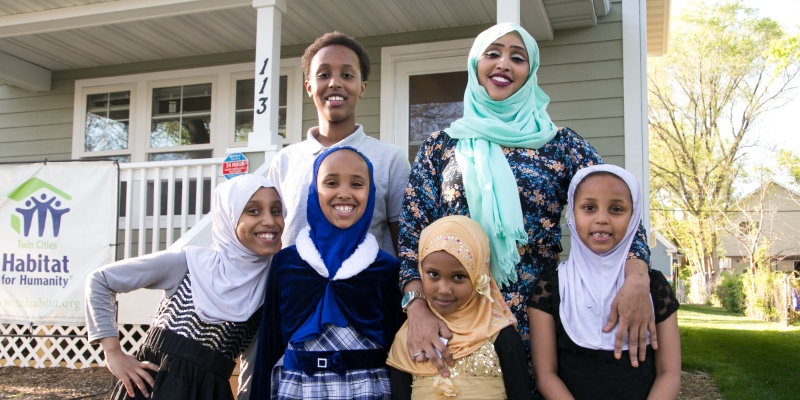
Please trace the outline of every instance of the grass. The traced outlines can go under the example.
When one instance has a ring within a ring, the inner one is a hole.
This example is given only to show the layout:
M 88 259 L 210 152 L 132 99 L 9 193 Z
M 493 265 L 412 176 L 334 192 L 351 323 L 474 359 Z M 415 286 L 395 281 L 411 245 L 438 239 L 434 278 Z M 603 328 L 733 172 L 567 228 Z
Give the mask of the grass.
M 797 375 L 800 370 L 800 327 L 786 327 L 779 324 L 759 321 L 728 312 L 721 308 L 705 306 L 682 305 L 677 315 L 681 331 L 682 367 L 685 371 L 698 370 L 708 372 L 716 382 L 721 393 L 726 400 L 751 399 L 797 399 L 800 394 L 800 380 Z

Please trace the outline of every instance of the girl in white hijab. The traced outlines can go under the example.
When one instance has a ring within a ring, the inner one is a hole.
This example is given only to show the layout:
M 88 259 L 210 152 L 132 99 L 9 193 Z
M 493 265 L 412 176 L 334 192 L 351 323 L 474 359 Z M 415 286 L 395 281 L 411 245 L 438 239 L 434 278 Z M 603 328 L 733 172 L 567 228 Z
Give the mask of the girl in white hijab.
M 236 360 L 253 340 L 259 326 L 266 279 L 272 255 L 281 248 L 280 238 L 284 227 L 281 200 L 272 183 L 262 176 L 243 175 L 222 183 L 216 188 L 212 205 L 212 244 L 210 248 L 188 247 L 176 251 L 168 250 L 112 263 L 92 273 L 86 283 L 86 316 L 89 341 L 102 343 L 107 367 L 119 379 L 112 394 L 111 399 L 145 398 L 208 399 L 233 399 L 229 382 Z M 160 289 L 166 293 L 136 357 L 125 354 L 121 349 L 116 322 L 116 295 L 141 288 Z
M 656 270 L 650 270 L 651 294 L 655 311 L 659 344 L 657 351 L 648 344 L 646 361 L 633 366 L 628 362 L 627 341 L 619 358 L 614 355 L 616 329 L 604 334 L 602 329 L 609 316 L 610 305 L 625 280 L 624 266 L 631 243 L 642 218 L 642 192 L 636 179 L 624 169 L 610 164 L 601 164 L 579 170 L 574 176 L 569 187 L 566 219 L 570 230 L 570 254 L 568 260 L 560 264 L 557 271 L 546 271 L 542 273 L 528 302 L 528 312 L 531 328 L 531 352 L 537 387 L 546 398 L 675 398 L 680 387 L 680 346 L 676 315 L 678 303 L 664 275 Z

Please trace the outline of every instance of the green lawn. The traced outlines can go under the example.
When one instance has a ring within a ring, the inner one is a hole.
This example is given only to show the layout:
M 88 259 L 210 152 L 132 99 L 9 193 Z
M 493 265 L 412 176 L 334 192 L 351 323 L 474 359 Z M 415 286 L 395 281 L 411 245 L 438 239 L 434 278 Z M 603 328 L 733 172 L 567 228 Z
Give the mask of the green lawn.
M 682 368 L 686 371 L 700 370 L 710 373 L 726 400 L 749 399 L 800 399 L 800 327 L 785 327 L 779 324 L 762 322 L 731 313 L 716 307 L 681 305 L 678 315 L 681 334 L 682 358 Z

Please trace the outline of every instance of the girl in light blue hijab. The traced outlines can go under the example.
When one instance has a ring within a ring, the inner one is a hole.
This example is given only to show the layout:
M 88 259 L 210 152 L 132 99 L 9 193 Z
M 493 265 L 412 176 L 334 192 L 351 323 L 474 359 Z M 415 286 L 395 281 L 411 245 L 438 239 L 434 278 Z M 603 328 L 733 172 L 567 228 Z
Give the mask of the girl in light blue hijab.
M 452 123 L 446 131 L 451 138 L 459 139 L 456 149 L 456 158 L 462 174 L 471 217 L 479 222 L 490 238 L 491 254 L 491 272 L 499 285 L 504 286 L 517 280 L 515 268 L 520 259 L 516 246 L 527 243 L 516 180 L 501 147 L 539 149 L 556 135 L 556 128 L 545 110 L 550 99 L 537 84 L 536 72 L 539 66 L 539 56 L 537 44 L 531 35 L 520 26 L 510 23 L 501 23 L 481 33 L 476 39 L 469 53 L 468 68 L 468 82 L 464 97 L 464 117 Z M 521 37 L 528 54 L 529 74 L 519 90 L 503 100 L 493 100 L 479 81 L 477 72 L 479 59 L 490 44 L 512 31 Z

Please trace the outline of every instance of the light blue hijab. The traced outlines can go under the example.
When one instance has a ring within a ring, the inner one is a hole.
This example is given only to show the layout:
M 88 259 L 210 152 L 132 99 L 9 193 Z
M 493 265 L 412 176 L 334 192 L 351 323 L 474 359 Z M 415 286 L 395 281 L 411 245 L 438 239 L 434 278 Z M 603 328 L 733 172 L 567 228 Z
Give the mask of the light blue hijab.
M 456 159 L 463 177 L 467 201 L 472 218 L 478 221 L 490 238 L 492 275 L 499 285 L 505 286 L 517 280 L 515 269 L 520 259 L 517 249 L 518 244 L 524 244 L 528 241 L 524 225 L 517 182 L 501 147 L 539 149 L 556 135 L 556 128 L 545 110 L 550 98 L 538 87 L 536 73 L 539 66 L 538 46 L 532 36 L 520 26 L 510 23 L 500 23 L 479 34 L 469 52 L 468 67 L 468 83 L 464 98 L 464 117 L 452 123 L 446 131 L 450 137 L 459 139 L 456 149 Z M 530 72 L 523 86 L 507 99 L 499 101 L 492 100 L 477 79 L 477 64 L 487 47 L 495 40 L 511 32 L 516 32 L 520 35 L 527 50 Z

